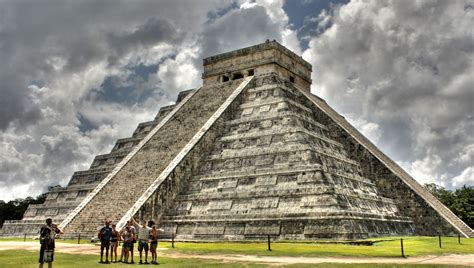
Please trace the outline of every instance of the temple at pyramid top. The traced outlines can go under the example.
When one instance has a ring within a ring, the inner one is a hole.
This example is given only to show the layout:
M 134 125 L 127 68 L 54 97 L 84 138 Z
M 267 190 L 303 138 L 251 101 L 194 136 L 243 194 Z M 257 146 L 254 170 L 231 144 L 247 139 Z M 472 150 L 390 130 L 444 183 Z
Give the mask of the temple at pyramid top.
M 96 235 L 105 218 L 117 223 L 117 228 L 121 230 L 129 219 L 153 220 L 178 240 L 252 240 L 265 238 L 269 235 L 278 240 L 349 239 L 397 235 L 449 235 L 460 234 L 466 237 L 474 237 L 474 231 L 461 220 L 324 101 L 310 92 L 311 80 L 311 65 L 275 41 L 267 42 L 204 59 L 203 84 L 200 88 L 182 91 L 174 105 L 162 107 L 153 120 L 139 124 L 131 137 L 119 139 L 110 153 L 96 156 L 89 170 L 75 172 L 66 187 L 58 187 L 51 190 L 44 204 L 31 205 L 21 221 L 6 222 L 0 235 L 20 235 L 37 232 L 38 226 L 48 217 L 54 218 L 69 237 Z
M 209 57 L 203 60 L 204 68 L 204 72 L 202 76 L 204 85 L 208 85 L 242 78 L 247 76 L 260 75 L 266 73 L 275 73 L 282 77 L 294 83 L 305 90 L 310 91 L 312 66 L 301 57 L 275 41 L 267 41 L 264 43 Z

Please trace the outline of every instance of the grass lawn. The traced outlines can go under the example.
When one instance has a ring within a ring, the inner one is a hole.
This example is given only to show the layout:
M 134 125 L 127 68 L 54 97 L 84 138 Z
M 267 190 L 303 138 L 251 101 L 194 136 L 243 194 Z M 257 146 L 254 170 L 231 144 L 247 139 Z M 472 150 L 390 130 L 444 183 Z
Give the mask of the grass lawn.
M 182 243 L 176 242 L 174 249 L 171 248 L 171 243 L 164 242 L 160 242 L 160 247 L 166 247 L 176 251 L 184 253 L 205 254 L 219 253 L 222 254 L 243 254 L 267 256 L 348 256 L 375 257 L 400 257 L 401 253 L 400 244 L 400 239 L 396 237 L 389 237 L 376 240 L 391 240 L 378 242 L 371 246 L 340 244 L 297 242 L 285 242 L 271 243 L 272 251 L 267 251 L 267 245 L 266 241 L 259 243 L 237 243 L 233 242 L 213 243 Z M 474 254 L 474 239 L 461 239 L 461 244 L 458 244 L 457 237 L 442 237 L 442 248 L 439 248 L 438 237 L 404 237 L 404 248 L 405 256 L 441 255 L 444 254 Z
M 370 239 L 373 241 L 381 241 L 369 246 L 323 243 L 328 241 L 312 242 L 305 241 L 283 242 L 271 242 L 272 251 L 267 251 L 267 245 L 266 241 L 255 243 L 222 242 L 218 243 L 207 243 L 175 242 L 175 248 L 171 248 L 171 243 L 167 242 L 160 242 L 159 247 L 168 247 L 170 252 L 174 251 L 182 253 L 195 254 L 243 254 L 265 256 L 313 256 L 317 257 L 328 256 L 349 256 L 372 257 L 400 257 L 401 254 L 399 237 L 386 237 L 382 238 Z M 461 244 L 458 244 L 457 237 L 442 237 L 442 248 L 439 248 L 438 237 L 419 237 L 403 237 L 404 241 L 404 251 L 406 257 L 415 256 L 453 254 L 474 254 L 474 239 L 469 239 L 461 238 Z M 0 238 L 0 243 L 3 241 L 23 241 L 23 239 L 14 238 L 8 239 L 4 238 Z M 57 240 L 61 242 L 72 243 L 77 243 L 77 240 Z M 81 244 L 90 243 L 82 239 Z M 33 241 L 30 238 L 26 241 Z
M 159 257 L 160 265 L 155 267 L 221 267 L 225 268 L 238 267 L 268 267 L 267 265 L 261 264 L 223 262 L 212 260 L 207 260 L 180 258 L 171 258 Z M 77 255 L 56 253 L 55 256 L 55 261 L 53 267 L 57 268 L 64 267 L 130 267 L 138 266 L 139 265 L 123 264 L 119 263 L 106 265 L 97 263 L 98 256 L 94 255 Z M 38 267 L 37 260 L 39 252 L 29 251 L 7 250 L 5 251 L 0 251 L 0 267 L 5 268 L 11 267 L 15 268 Z M 371 264 L 340 264 L 327 263 L 323 264 L 316 264 L 306 265 L 298 264 L 283 266 L 286 267 L 342 267 L 346 268 L 353 267 L 359 268 L 366 267 L 411 267 L 415 268 L 418 267 L 422 268 L 435 267 L 452 267 L 454 266 L 432 265 L 413 265 Z M 146 267 L 153 267 L 156 265 L 149 265 Z

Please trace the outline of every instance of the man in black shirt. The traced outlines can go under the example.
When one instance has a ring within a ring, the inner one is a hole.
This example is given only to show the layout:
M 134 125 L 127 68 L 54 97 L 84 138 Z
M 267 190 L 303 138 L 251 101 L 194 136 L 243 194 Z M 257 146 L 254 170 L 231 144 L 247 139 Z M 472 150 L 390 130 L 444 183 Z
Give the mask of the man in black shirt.
M 100 251 L 100 263 L 103 263 L 103 255 L 104 247 L 106 250 L 106 259 L 105 263 L 109 263 L 108 259 L 110 242 L 112 233 L 112 229 L 110 226 L 111 221 L 106 220 L 105 222 L 105 226 L 101 228 L 98 234 L 98 236 L 101 242 Z
M 47 262 L 49 268 L 52 268 L 52 263 L 54 259 L 55 239 L 56 234 L 60 234 L 64 233 L 57 227 L 57 225 L 52 223 L 52 219 L 48 218 L 45 225 L 40 229 L 40 241 L 41 245 L 40 250 L 39 264 L 39 268 L 42 268 L 44 262 Z

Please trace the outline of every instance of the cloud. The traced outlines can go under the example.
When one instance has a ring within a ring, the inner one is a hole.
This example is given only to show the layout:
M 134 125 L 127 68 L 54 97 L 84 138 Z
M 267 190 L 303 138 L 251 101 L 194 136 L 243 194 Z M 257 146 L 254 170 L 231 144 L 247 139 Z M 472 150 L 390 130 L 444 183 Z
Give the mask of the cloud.
M 87 169 L 95 155 L 109 152 L 116 139 L 130 136 L 138 123 L 153 119 L 160 106 L 174 102 L 179 91 L 201 86 L 202 57 L 262 42 L 268 39 L 276 39 L 298 50 L 296 35 L 287 26 L 288 19 L 282 9 L 282 1 L 257 1 L 255 5 L 244 8 L 244 1 L 201 1 L 197 2 L 163 1 L 73 1 L 48 0 L 44 1 L 0 1 L 0 62 L 9 64 L 0 64 L 0 95 L 0 199 L 7 200 L 45 192 L 48 186 L 60 184 L 65 185 L 74 171 Z
M 474 142 L 474 111 L 474 93 L 472 89 L 474 68 L 474 42 L 471 29 L 474 13 L 463 1 L 352 1 L 345 5 L 333 7 L 331 21 L 324 21 L 331 26 L 318 36 L 312 38 L 303 57 L 313 64 L 313 92 L 324 98 L 341 113 L 358 116 L 358 121 L 372 123 L 378 126 L 379 138 L 376 144 L 410 171 L 415 178 L 423 182 L 436 182 L 449 187 L 457 186 L 456 180 L 472 184 L 472 180 L 464 180 L 463 174 L 470 174 L 466 170 L 470 164 L 465 161 L 456 161 L 459 152 Z

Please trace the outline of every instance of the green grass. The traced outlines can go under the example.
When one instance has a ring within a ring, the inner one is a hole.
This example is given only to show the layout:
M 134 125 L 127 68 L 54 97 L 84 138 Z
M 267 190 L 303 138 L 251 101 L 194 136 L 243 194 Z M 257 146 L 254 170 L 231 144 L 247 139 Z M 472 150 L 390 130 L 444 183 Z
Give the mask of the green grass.
M 309 241 L 271 242 L 272 252 L 267 251 L 267 245 L 266 241 L 255 243 L 221 242 L 219 243 L 187 243 L 176 242 L 174 250 L 169 242 L 160 242 L 159 247 L 165 247 L 172 251 L 188 254 L 243 254 L 265 256 L 350 256 L 373 257 L 398 257 L 401 255 L 400 244 L 400 237 L 385 237 L 383 238 L 369 239 L 375 241 L 380 241 L 371 246 L 325 243 L 327 241 L 307 242 Z M 442 248 L 439 248 L 438 237 L 421 237 L 403 237 L 404 243 L 405 256 L 417 256 L 451 254 L 474 254 L 474 239 L 461 238 L 461 246 L 458 242 L 457 237 L 442 237 Z M 3 241 L 23 241 L 23 238 L 0 238 L 0 243 Z M 57 240 L 58 242 L 73 243 L 77 243 L 77 240 Z M 86 240 L 81 240 L 81 244 L 90 243 Z M 36 240 L 28 239 L 25 241 L 38 241 Z
M 340 244 L 297 242 L 278 242 L 271 243 L 272 251 L 267 251 L 267 245 L 265 241 L 260 243 L 239 243 L 233 242 L 211 243 L 175 243 L 175 249 L 171 249 L 171 243 L 164 242 L 160 242 L 160 247 L 165 247 L 178 252 L 190 254 L 243 254 L 265 256 L 349 256 L 372 257 L 400 257 L 401 253 L 400 246 L 400 239 L 396 237 L 389 237 L 377 239 L 378 242 L 371 246 L 367 246 Z M 462 239 L 460 246 L 456 237 L 442 237 L 442 248 L 439 248 L 438 237 L 404 237 L 404 248 L 405 256 L 418 256 L 431 255 L 454 254 L 474 254 L 474 239 Z M 389 241 L 380 241 L 382 240 L 391 240 Z
M 215 260 L 206 260 L 183 258 L 173 258 L 159 257 L 160 265 L 155 267 L 222 267 L 226 268 L 239 267 L 267 267 L 269 265 L 248 263 L 222 262 Z M 95 255 L 77 255 L 56 253 L 53 267 L 57 268 L 66 267 L 118 267 L 133 267 L 137 265 L 115 264 L 105 265 L 97 263 L 98 257 Z M 5 251 L 0 251 L 0 267 L 5 268 L 11 267 L 18 268 L 37 267 L 38 252 L 30 251 L 24 251 L 9 250 Z M 359 268 L 366 267 L 402 267 L 423 268 L 434 267 L 438 268 L 443 267 L 452 267 L 454 266 L 436 265 L 409 265 L 405 264 L 401 265 L 383 264 L 339 264 L 326 263 L 322 264 L 310 264 L 306 265 L 298 264 L 283 266 L 286 267 L 333 267 L 337 268 L 342 267 L 346 268 L 353 267 Z M 154 265 L 149 265 L 146 267 L 154 267 Z

